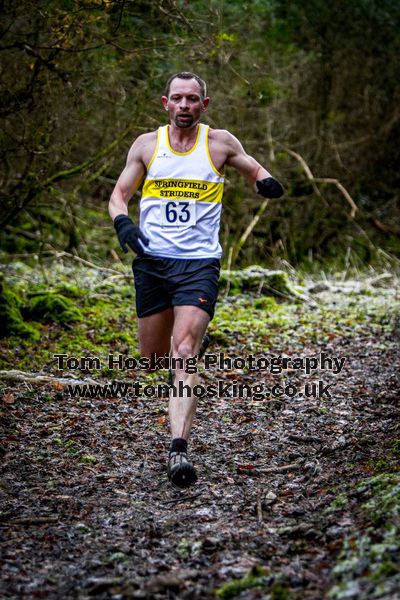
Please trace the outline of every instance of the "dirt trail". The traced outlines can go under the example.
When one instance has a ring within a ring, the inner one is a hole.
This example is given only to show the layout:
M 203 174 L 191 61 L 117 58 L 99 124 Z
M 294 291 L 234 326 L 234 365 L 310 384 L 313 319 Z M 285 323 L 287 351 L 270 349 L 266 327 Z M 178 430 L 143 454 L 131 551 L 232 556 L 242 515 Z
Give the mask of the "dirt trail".
M 335 585 L 331 598 L 395 598 L 400 592 L 398 556 L 390 556 L 391 570 L 373 578 L 374 566 L 365 562 L 354 569 L 340 569 L 344 548 L 354 553 L 357 542 L 367 530 L 374 544 L 383 543 L 385 520 L 376 521 L 362 508 L 371 496 L 371 485 L 359 486 L 374 475 L 399 470 L 399 351 L 393 343 L 382 347 L 375 336 L 364 334 L 349 339 L 338 336 L 324 346 L 308 345 L 307 354 L 324 352 L 347 359 L 341 374 L 312 376 L 334 384 L 331 398 L 287 398 L 282 401 L 258 401 L 234 398 L 200 400 L 190 453 L 199 471 L 199 483 L 187 492 L 174 491 L 167 482 L 165 464 L 168 433 L 166 400 L 115 398 L 69 398 L 60 387 L 47 385 L 38 389 L 21 383 L 4 393 L 1 414 L 3 424 L 0 529 L 2 560 L 2 592 L 5 598 L 115 598 L 200 598 L 225 597 L 320 600 Z M 307 377 L 295 369 L 278 378 L 256 371 L 252 380 L 289 382 L 300 386 Z M 224 372 L 225 380 L 249 381 L 249 373 Z M 217 374 L 209 370 L 202 381 L 211 381 Z M 395 339 L 384 333 L 385 344 Z M 279 348 L 269 350 L 279 356 Z

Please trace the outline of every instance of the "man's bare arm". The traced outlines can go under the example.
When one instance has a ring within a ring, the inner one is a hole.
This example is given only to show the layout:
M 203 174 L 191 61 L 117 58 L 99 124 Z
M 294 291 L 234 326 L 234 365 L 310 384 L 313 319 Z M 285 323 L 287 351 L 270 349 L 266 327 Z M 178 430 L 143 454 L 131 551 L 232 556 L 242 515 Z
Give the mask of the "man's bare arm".
M 279 197 L 283 194 L 283 189 L 280 183 L 259 163 L 251 156 L 247 154 L 238 139 L 228 132 L 224 132 L 225 142 L 227 149 L 227 155 L 226 164 L 235 168 L 253 187 L 255 191 L 263 196 L 272 198 Z
M 148 134 L 144 134 L 138 137 L 132 146 L 128 154 L 126 165 L 118 179 L 109 201 L 109 213 L 113 221 L 117 215 L 128 215 L 128 203 L 130 199 L 140 186 L 146 173 L 146 168 L 144 158 L 154 150 L 156 138 L 153 133 Z
M 128 203 L 133 194 L 140 186 L 146 172 L 146 167 L 150 159 L 155 147 L 155 137 L 154 132 L 149 134 L 145 134 L 139 137 L 132 146 L 128 154 L 126 165 L 117 182 L 111 196 L 109 204 L 109 213 L 114 222 L 114 226 L 122 249 L 126 253 L 130 247 L 139 256 L 143 255 L 145 248 L 149 243 L 148 239 L 140 229 L 138 225 L 134 224 L 128 216 Z

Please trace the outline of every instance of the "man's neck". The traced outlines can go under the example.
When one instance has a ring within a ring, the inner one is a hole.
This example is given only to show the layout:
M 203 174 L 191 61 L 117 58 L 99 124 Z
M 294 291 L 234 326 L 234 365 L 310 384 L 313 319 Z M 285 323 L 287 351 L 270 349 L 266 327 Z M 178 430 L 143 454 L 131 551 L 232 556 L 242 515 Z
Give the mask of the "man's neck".
M 174 123 L 170 123 L 169 132 L 170 134 L 175 140 L 185 142 L 194 138 L 196 138 L 198 132 L 199 122 L 187 128 L 177 127 Z
M 189 128 L 183 128 L 177 127 L 174 123 L 170 123 L 169 130 L 169 137 L 171 145 L 173 149 L 179 152 L 185 152 L 191 149 L 195 143 L 198 134 L 199 122 Z

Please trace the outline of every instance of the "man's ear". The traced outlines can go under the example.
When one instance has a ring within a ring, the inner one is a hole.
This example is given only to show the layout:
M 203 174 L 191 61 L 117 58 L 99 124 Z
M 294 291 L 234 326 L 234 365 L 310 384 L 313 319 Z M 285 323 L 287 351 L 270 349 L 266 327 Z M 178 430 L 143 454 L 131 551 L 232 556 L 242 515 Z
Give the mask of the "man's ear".
M 207 97 L 205 98 L 204 99 L 202 103 L 203 105 L 202 111 L 203 109 L 203 112 L 206 112 L 208 107 L 210 98 L 209 97 Z
M 168 111 L 168 98 L 166 96 L 162 96 L 161 100 L 163 105 L 166 111 L 167 109 Z

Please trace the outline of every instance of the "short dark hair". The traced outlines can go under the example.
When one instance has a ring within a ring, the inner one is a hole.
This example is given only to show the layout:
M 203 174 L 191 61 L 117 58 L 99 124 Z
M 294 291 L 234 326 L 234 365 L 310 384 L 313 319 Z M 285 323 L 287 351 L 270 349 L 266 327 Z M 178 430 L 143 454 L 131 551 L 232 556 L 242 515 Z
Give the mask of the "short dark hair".
M 175 74 L 170 77 L 167 81 L 164 94 L 168 98 L 172 81 L 177 78 L 186 80 L 195 79 L 198 83 L 200 87 L 200 95 L 203 100 L 206 96 L 206 84 L 204 80 L 194 73 L 190 72 L 183 71 Z

